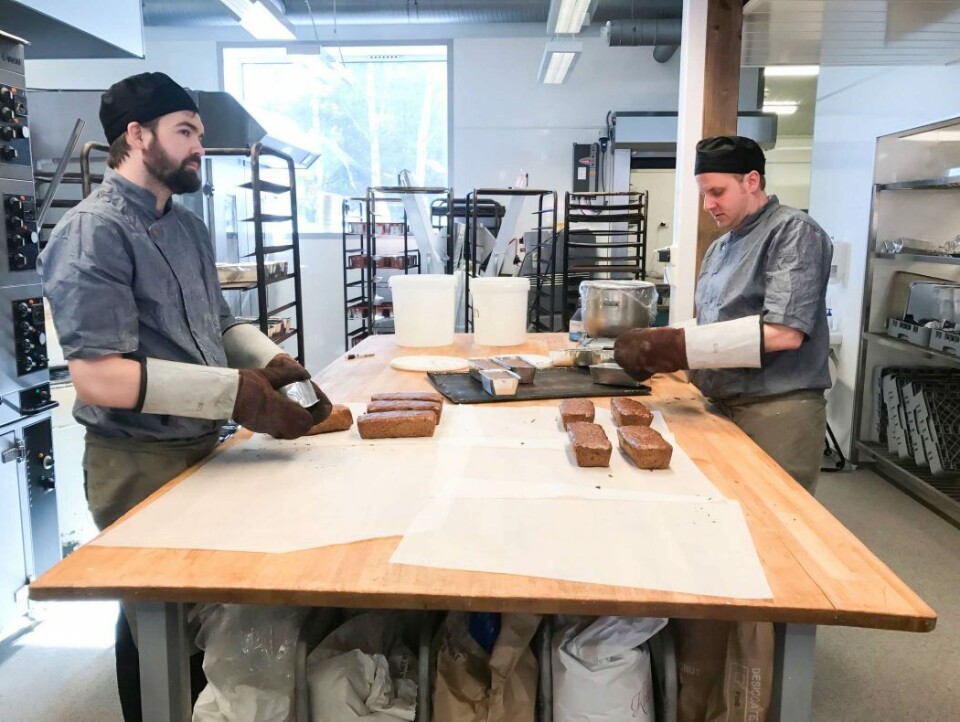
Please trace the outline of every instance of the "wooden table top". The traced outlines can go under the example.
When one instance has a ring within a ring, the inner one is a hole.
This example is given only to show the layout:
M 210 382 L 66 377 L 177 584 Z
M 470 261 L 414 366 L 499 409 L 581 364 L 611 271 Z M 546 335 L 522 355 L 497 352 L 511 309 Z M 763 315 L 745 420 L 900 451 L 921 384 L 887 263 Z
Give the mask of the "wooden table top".
M 33 599 L 121 599 L 129 601 L 210 602 L 497 611 L 726 619 L 854 626 L 930 632 L 936 624 L 936 613 L 823 507 L 729 421 L 707 411 L 697 390 L 676 374 L 652 378 L 652 394 L 644 403 L 661 411 L 685 451 L 724 495 L 740 501 L 774 597 L 769 600 L 742 600 L 509 575 L 447 570 L 388 564 L 399 537 L 366 541 L 283 554 L 82 546 L 31 585 Z M 570 345 L 564 334 L 531 334 L 525 345 L 508 349 L 476 346 L 468 335 L 458 335 L 454 346 L 426 350 L 397 348 L 391 336 L 369 337 L 354 349 L 359 353 L 374 353 L 373 357 L 335 361 L 314 379 L 335 402 L 365 401 L 376 391 L 432 389 L 425 374 L 393 371 L 388 362 L 396 356 L 429 354 L 474 357 L 506 352 L 540 354 Z M 141 504 L 147 505 L 189 474 L 189 470 Z M 250 433 L 242 432 L 225 446 L 244 442 Z M 598 405 L 607 406 L 609 399 L 595 399 Z

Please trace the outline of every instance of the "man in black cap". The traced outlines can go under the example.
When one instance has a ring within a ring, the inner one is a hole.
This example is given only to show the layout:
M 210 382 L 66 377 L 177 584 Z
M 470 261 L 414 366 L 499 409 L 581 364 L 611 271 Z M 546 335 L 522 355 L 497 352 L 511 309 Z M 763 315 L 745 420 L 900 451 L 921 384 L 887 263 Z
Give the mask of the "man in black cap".
M 780 204 L 776 197 L 765 194 L 765 156 L 754 140 L 734 135 L 707 138 L 698 143 L 695 171 L 705 210 L 728 232 L 712 243 L 703 259 L 696 289 L 696 320 L 679 328 L 633 329 L 616 339 L 615 360 L 632 375 L 647 377 L 652 373 L 691 369 L 691 380 L 724 415 L 728 416 L 810 493 L 814 493 L 821 461 L 826 422 L 824 391 L 831 385 L 828 367 L 829 339 L 825 298 L 833 247 L 827 235 L 808 214 Z
M 215 448 L 222 423 L 231 418 L 250 429 L 285 439 L 298 438 L 330 413 L 330 403 L 317 388 L 319 402 L 309 412 L 277 391 L 285 385 L 310 379 L 310 373 L 253 326 L 236 322 L 221 295 L 209 235 L 203 221 L 170 200 L 172 195 L 199 189 L 203 126 L 196 104 L 185 90 L 163 73 L 143 73 L 115 83 L 101 98 L 100 118 L 111 150 L 102 186 L 61 218 L 37 264 L 77 395 L 74 417 L 86 427 L 84 470 L 88 503 L 97 527 L 105 528 L 173 478 L 209 454 Z M 118 619 L 117 656 L 118 683 L 125 720 L 140 720 L 138 655 L 125 613 Z

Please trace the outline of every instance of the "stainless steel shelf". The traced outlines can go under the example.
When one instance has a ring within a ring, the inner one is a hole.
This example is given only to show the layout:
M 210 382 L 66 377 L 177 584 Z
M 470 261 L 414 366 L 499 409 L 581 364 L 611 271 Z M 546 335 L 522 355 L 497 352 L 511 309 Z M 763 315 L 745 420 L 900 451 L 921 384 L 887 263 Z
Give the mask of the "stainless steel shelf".
M 939 178 L 923 179 L 885 183 L 880 183 L 876 184 L 877 191 L 896 190 L 947 190 L 960 189 L 960 177 L 937 177 Z
M 954 524 L 960 526 L 960 474 L 935 476 L 927 469 L 919 467 L 910 460 L 904 460 L 889 452 L 885 446 L 874 442 L 864 441 L 857 441 L 856 445 L 859 451 L 875 462 L 877 472 Z
M 863 339 L 884 346 L 909 353 L 922 355 L 928 358 L 932 358 L 941 359 L 950 363 L 960 365 L 960 357 L 940 351 L 920 346 L 896 339 L 884 334 L 872 332 L 862 332 Z
M 873 254 L 873 257 L 880 260 L 900 260 L 912 262 L 918 262 L 951 265 L 960 265 L 960 257 L 914 253 L 882 253 L 878 252 Z

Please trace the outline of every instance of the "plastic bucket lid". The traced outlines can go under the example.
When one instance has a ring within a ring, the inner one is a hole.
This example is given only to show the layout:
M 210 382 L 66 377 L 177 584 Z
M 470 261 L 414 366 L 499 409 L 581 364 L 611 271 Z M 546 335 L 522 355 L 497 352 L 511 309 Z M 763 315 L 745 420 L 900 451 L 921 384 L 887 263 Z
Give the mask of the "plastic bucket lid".
M 400 274 L 389 277 L 389 284 L 390 288 L 418 287 L 419 288 L 447 288 L 456 286 L 456 279 L 453 275 L 435 274 Z
M 529 278 L 523 277 L 493 277 L 489 278 L 477 278 L 470 281 L 471 289 L 487 293 L 528 291 L 530 287 L 530 282 Z

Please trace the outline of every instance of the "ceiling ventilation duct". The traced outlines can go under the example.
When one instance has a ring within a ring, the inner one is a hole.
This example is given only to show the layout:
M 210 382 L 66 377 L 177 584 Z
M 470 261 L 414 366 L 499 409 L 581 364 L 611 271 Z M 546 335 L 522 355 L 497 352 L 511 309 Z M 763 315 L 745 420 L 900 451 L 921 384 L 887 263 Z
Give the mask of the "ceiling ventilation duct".
M 680 45 L 682 22 L 681 18 L 656 18 L 658 19 L 621 20 L 608 21 L 602 29 L 601 34 L 606 44 L 613 47 L 654 46 L 654 58 L 661 63 L 669 61 Z

